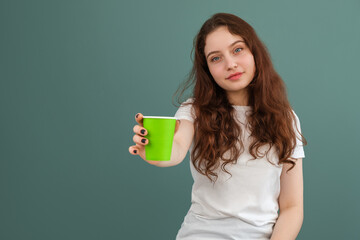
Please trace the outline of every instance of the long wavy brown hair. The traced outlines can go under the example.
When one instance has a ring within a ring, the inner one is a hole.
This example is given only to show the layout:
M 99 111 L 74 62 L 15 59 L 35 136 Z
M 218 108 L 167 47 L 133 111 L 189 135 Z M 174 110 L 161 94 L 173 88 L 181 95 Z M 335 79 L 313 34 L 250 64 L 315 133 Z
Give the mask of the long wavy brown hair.
M 290 157 L 296 144 L 296 133 L 293 127 L 296 118 L 287 97 L 285 84 L 273 66 L 267 48 L 258 37 L 254 29 L 242 19 L 234 15 L 226 13 L 217 13 L 205 22 L 194 39 L 191 54 L 195 51 L 192 68 L 186 81 L 182 83 L 173 96 L 179 95 L 177 99 L 178 104 L 184 102 L 181 98 L 189 87 L 194 85 L 191 95 L 193 101 L 187 104 L 192 104 L 195 115 L 194 126 L 195 130 L 194 145 L 191 155 L 193 164 L 197 171 L 206 176 L 212 181 L 216 181 L 218 174 L 214 171 L 221 165 L 221 169 L 231 175 L 226 169 L 226 165 L 230 163 L 236 163 L 239 157 L 244 151 L 244 145 L 240 137 L 243 130 L 236 120 L 234 108 L 228 99 L 225 91 L 217 85 L 209 70 L 204 51 L 206 36 L 221 26 L 226 26 L 230 33 L 241 36 L 252 53 L 254 57 L 256 69 L 253 80 L 248 86 L 248 103 L 252 108 L 252 112 L 247 116 L 253 141 L 250 145 L 249 152 L 253 156 L 253 160 L 264 156 L 259 150 L 263 145 L 268 145 L 269 149 L 274 146 L 279 157 L 279 163 L 292 163 L 290 170 L 295 166 L 295 159 Z M 304 145 L 308 144 L 296 126 L 296 128 Z

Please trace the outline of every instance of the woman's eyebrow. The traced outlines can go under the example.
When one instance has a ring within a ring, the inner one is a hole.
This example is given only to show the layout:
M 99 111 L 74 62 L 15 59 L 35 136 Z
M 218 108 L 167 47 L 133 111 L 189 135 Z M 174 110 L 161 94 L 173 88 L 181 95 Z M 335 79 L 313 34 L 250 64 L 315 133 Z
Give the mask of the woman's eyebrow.
M 239 40 L 234 42 L 230 45 L 228 46 L 231 47 L 237 43 L 240 42 L 245 42 L 243 40 Z M 209 53 L 208 54 L 206 58 L 207 59 L 211 54 L 219 52 L 220 51 L 213 51 Z

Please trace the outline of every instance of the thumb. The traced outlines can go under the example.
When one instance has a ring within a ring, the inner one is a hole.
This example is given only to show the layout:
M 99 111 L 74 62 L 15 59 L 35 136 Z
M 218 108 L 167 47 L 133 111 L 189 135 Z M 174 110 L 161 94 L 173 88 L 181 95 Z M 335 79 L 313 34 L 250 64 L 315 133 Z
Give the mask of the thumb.
M 180 125 L 180 120 L 178 120 L 176 121 L 175 130 L 175 134 L 178 130 Z

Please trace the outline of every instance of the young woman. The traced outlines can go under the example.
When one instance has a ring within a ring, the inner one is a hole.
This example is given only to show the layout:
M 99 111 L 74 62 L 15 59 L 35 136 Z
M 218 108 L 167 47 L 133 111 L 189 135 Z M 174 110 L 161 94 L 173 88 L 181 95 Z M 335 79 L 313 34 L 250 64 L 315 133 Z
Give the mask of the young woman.
M 231 14 L 219 13 L 214 15 L 204 23 L 194 40 L 195 55 L 193 68 L 188 80 L 181 89 L 180 97 L 188 87 L 194 84 L 192 96 L 180 106 L 175 115 L 179 119 L 175 132 L 171 160 L 167 162 L 145 160 L 144 145 L 149 144 L 146 138 L 147 130 L 142 127 L 142 114 L 136 114 L 136 120 L 139 124 L 134 127 L 135 134 L 133 139 L 136 145 L 129 148 L 131 154 L 138 155 L 149 163 L 161 167 L 175 166 L 184 160 L 188 149 L 191 154 L 191 171 L 194 181 L 192 192 L 192 204 L 177 235 L 177 240 L 222 239 L 263 239 L 280 240 L 295 239 L 299 232 L 303 221 L 303 188 L 302 159 L 304 155 L 303 146 L 307 143 L 301 132 L 299 119 L 291 107 L 287 98 L 285 85 L 280 76 L 275 71 L 266 48 L 250 25 L 240 18 Z

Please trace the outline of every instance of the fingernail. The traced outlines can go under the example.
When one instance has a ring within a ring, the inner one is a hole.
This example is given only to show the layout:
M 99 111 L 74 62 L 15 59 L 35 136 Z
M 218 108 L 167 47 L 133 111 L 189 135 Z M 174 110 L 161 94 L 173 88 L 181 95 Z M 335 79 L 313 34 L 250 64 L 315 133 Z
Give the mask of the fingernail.
M 141 134 L 145 134 L 145 130 L 143 129 L 139 132 L 141 132 Z
M 136 118 L 138 118 L 139 114 L 140 113 L 136 114 Z
M 141 142 L 144 143 L 146 142 L 146 139 L 142 139 Z
M 137 150 L 132 151 L 135 153 L 137 153 Z

